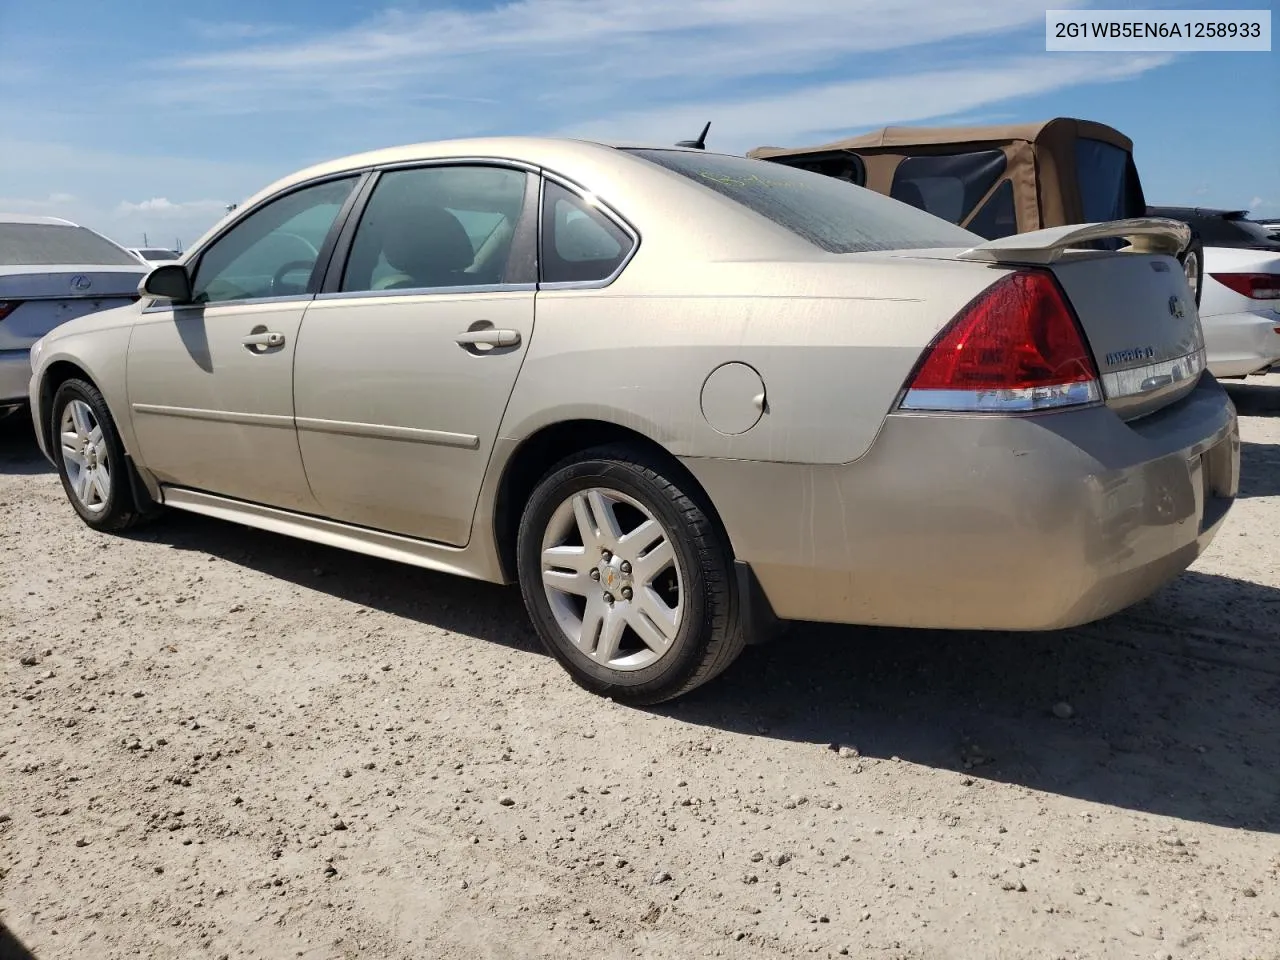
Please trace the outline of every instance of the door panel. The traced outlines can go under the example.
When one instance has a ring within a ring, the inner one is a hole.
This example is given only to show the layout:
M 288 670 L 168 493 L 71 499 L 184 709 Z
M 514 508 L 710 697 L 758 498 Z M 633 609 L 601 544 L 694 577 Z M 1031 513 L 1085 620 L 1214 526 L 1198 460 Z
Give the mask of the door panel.
M 319 298 L 308 308 L 296 351 L 294 389 L 299 442 L 308 480 L 322 514 L 338 520 L 458 546 L 466 545 L 484 472 L 533 327 L 534 291 L 464 292 Z M 463 340 L 518 341 L 509 345 L 456 342 Z
M 300 322 L 309 299 L 185 308 L 144 314 L 133 330 L 129 348 L 128 391 L 143 463 L 162 481 L 289 509 L 313 512 L 316 505 L 308 489 L 293 424 L 292 369 Z M 247 336 L 277 332 L 285 338 L 282 346 L 244 345 Z

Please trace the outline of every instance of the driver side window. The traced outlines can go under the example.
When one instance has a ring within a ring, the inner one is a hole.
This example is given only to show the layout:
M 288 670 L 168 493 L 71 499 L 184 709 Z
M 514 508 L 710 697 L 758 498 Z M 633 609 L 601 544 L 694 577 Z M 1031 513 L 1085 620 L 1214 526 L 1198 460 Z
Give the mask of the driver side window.
M 213 303 L 246 299 L 299 295 L 312 291 L 312 276 L 323 244 L 358 177 L 353 176 L 302 188 L 271 202 L 247 216 L 214 242 L 200 257 L 193 281 L 194 303 Z

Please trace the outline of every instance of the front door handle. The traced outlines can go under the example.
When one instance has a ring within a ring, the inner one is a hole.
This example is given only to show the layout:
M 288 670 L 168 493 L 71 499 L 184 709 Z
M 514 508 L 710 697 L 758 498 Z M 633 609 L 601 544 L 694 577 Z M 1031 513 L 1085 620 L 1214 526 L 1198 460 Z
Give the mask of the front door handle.
M 251 348 L 257 347 L 276 348 L 283 346 L 285 342 L 284 334 L 277 332 L 256 332 L 242 338 L 242 345 Z
M 507 329 L 483 328 L 481 329 L 469 330 L 459 334 L 455 338 L 455 342 L 465 347 L 478 346 L 501 347 L 509 347 L 518 345 L 521 340 L 520 331 Z

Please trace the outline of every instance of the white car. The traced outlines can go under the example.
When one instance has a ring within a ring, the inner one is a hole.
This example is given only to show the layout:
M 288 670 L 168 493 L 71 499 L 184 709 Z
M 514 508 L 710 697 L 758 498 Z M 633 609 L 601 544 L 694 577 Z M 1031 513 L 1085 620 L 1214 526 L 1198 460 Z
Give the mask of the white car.
M 0 415 L 25 404 L 31 371 L 29 352 L 34 343 L 61 323 L 88 314 L 138 301 L 137 286 L 149 270 L 124 248 L 86 228 L 59 218 L 0 214 Z
M 1273 237 L 1273 228 L 1247 218 L 1247 212 L 1198 208 L 1152 207 L 1150 214 L 1185 221 L 1197 232 L 1204 246 L 1204 271 L 1199 308 L 1208 356 L 1208 369 L 1218 378 L 1239 378 L 1265 373 L 1280 362 L 1280 242 Z
M 147 265 L 153 267 L 161 263 L 175 261 L 181 258 L 181 252 L 165 248 L 145 247 L 143 248 L 128 248 L 128 252 L 132 254 Z

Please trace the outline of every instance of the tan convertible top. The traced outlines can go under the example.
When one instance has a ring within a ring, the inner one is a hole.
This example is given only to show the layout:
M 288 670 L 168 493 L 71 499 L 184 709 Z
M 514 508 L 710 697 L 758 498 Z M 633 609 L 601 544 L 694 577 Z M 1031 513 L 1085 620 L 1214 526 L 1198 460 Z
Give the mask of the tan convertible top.
M 1117 129 L 1094 121 L 1060 117 L 1041 122 L 991 126 L 921 127 L 893 126 L 859 136 L 804 148 L 759 147 L 748 152 L 748 157 L 773 160 L 844 151 L 857 154 L 864 163 L 867 187 L 889 196 L 897 168 L 905 158 L 995 149 L 1005 152 L 1007 166 L 1004 174 L 981 200 L 993 195 L 1006 180 L 1012 184 L 1018 231 L 1025 231 L 1081 221 L 1081 204 L 1075 171 L 1075 144 L 1082 139 L 1100 140 L 1132 154 L 1133 142 Z M 981 202 L 966 210 L 959 222 L 966 225 L 981 207 Z
M 938 145 L 997 143 L 1020 141 L 1038 143 L 1053 140 L 1086 137 L 1110 143 L 1132 152 L 1132 140 L 1114 128 L 1097 122 L 1072 118 L 1057 118 L 1033 123 L 964 127 L 926 127 L 892 126 L 855 137 L 814 146 L 793 148 L 777 147 L 760 147 L 749 151 L 748 156 L 755 158 L 767 158 L 841 149 L 859 151 L 865 149 Z

